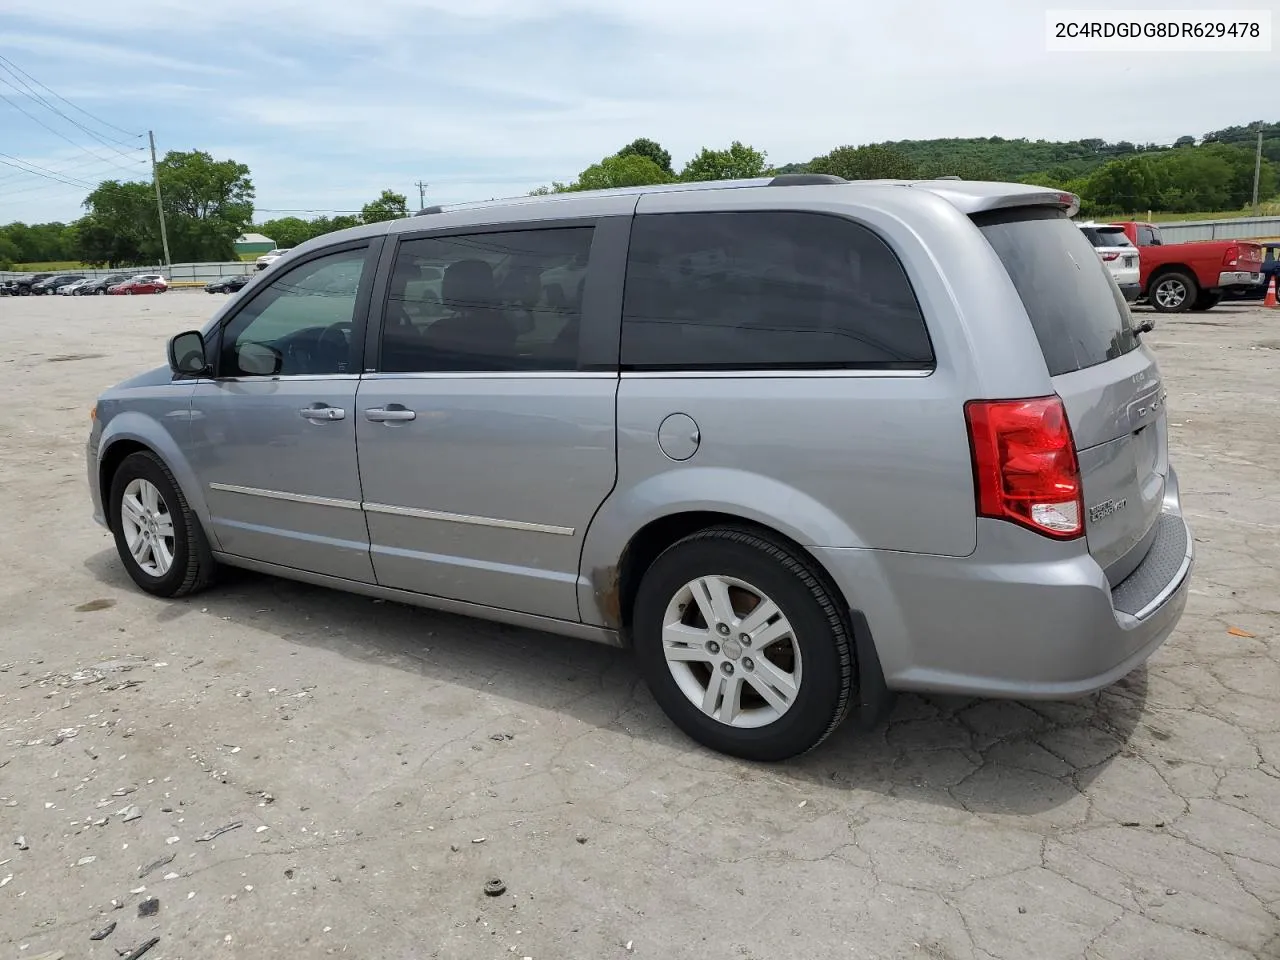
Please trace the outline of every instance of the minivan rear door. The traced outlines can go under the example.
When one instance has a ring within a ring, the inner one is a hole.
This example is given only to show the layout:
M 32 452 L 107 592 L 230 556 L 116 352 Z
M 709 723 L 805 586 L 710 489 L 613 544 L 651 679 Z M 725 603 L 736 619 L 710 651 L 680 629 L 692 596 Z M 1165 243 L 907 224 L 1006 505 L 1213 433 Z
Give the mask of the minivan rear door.
M 973 218 L 1003 263 L 1022 300 L 1037 337 L 1056 393 L 1062 398 L 1076 444 L 1083 483 L 1088 548 L 1114 586 L 1141 563 L 1155 535 L 1155 523 L 1161 511 L 1168 465 L 1165 392 L 1153 353 L 1140 342 L 1122 294 L 1083 233 L 1060 208 L 1028 207 L 977 215 Z

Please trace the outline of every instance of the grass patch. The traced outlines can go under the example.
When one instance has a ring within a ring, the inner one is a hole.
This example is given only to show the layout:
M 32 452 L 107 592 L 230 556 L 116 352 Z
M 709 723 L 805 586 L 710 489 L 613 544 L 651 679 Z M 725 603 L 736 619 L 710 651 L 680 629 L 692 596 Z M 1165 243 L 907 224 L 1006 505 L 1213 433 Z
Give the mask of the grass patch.
M 85 269 L 89 269 L 80 261 L 57 261 L 53 262 L 21 263 L 13 265 L 13 270 L 24 272 L 53 272 L 57 273 Z

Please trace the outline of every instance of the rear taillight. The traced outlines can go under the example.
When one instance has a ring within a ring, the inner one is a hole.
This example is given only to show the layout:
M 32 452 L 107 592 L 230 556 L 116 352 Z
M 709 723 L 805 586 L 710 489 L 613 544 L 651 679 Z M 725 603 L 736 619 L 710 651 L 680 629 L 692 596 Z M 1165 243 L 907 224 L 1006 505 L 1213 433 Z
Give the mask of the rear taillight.
M 1032 399 L 968 402 L 964 408 L 970 436 L 979 516 L 1012 521 L 1041 534 L 1058 539 L 1072 539 L 1083 534 L 1083 503 L 1081 478 L 1073 438 L 1062 401 L 1057 395 Z
M 1102 253 L 1101 256 L 1102 260 L 1109 262 L 1114 261 L 1121 255 L 1118 252 Z
M 1231 244 L 1226 248 L 1223 258 L 1223 266 L 1228 267 L 1235 267 L 1238 263 L 1240 251 L 1239 245 Z

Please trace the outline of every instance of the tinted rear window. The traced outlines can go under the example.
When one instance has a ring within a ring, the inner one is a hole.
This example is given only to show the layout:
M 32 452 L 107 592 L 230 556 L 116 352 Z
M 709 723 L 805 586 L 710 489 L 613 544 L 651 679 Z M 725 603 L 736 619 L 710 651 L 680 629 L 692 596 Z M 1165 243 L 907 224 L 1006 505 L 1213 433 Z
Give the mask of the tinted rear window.
M 634 221 L 628 258 L 623 316 L 621 360 L 625 369 L 928 369 L 934 362 L 924 319 L 904 269 L 888 245 L 870 229 L 839 217 L 787 211 L 640 215 Z
M 1137 348 L 1139 341 L 1131 326 L 1127 305 L 1104 265 L 1078 227 L 1060 211 L 1043 209 L 981 215 L 973 218 L 1001 260 L 1023 302 L 1043 352 L 1051 376 L 1077 371 L 1121 356 Z
M 1083 227 L 1082 231 L 1094 247 L 1129 247 L 1133 246 L 1122 228 L 1111 228 Z

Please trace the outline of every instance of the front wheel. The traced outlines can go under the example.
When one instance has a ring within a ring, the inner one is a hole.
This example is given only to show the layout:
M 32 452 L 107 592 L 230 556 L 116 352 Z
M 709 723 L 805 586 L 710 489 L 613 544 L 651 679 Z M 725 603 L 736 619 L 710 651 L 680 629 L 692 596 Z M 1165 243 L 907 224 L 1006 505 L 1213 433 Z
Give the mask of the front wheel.
M 635 602 L 633 628 L 635 650 L 641 672 L 660 706 L 687 735 L 712 749 L 749 760 L 777 762 L 815 748 L 841 724 L 852 702 L 854 675 L 852 634 L 832 587 L 792 549 L 745 528 L 715 527 L 693 534 L 667 549 L 644 574 Z
M 1190 308 L 1200 294 L 1197 283 L 1192 277 L 1180 272 L 1172 272 L 1161 275 L 1153 282 L 1149 295 L 1150 302 L 1154 309 L 1163 313 L 1171 313 L 1184 312 Z
M 142 451 L 129 455 L 121 464 L 111 481 L 109 517 L 118 553 L 129 575 L 141 589 L 156 596 L 176 597 L 195 592 L 206 586 L 212 577 L 214 561 L 201 525 L 164 462 L 151 452 Z

